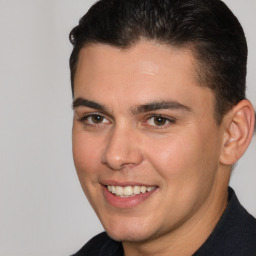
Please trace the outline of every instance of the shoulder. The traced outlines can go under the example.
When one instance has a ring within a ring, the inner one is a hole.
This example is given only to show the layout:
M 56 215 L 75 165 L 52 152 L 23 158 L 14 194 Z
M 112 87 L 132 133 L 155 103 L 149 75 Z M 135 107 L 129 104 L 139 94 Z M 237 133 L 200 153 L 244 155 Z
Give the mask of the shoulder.
M 223 222 L 225 221 L 225 229 L 229 234 L 230 238 L 231 236 L 230 242 L 238 243 L 240 244 L 240 248 L 244 250 L 249 249 L 254 249 L 255 255 L 256 253 L 256 219 L 246 211 L 246 209 L 241 205 L 236 196 L 233 190 L 231 190 L 230 194 L 230 199 L 229 206 L 226 213 L 226 216 L 223 216 L 224 218 L 226 217 L 227 220 L 224 219 Z
M 85 244 L 78 252 L 71 256 L 118 256 L 122 256 L 123 252 L 121 243 L 113 240 L 105 233 L 107 232 L 102 232 L 94 237 Z
M 194 254 L 195 256 L 204 255 L 230 255 L 234 256 L 251 255 L 256 255 L 256 219 L 246 211 L 244 207 L 240 204 L 233 190 L 229 187 L 229 202 L 227 207 L 222 217 L 210 236 L 200 249 Z
M 234 213 L 230 216 L 231 220 L 229 225 L 234 227 L 230 227 L 231 233 L 232 231 L 232 238 L 231 242 L 238 243 L 241 245 L 237 246 L 241 252 L 247 252 L 248 255 L 256 255 L 256 219 L 245 210 L 245 208 L 239 204 Z

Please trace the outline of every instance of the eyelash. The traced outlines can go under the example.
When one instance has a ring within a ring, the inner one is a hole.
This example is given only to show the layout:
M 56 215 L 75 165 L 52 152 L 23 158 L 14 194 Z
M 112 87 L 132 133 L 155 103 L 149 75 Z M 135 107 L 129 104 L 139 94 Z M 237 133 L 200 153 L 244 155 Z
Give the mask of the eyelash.
M 158 118 L 162 119 L 163 122 L 164 120 L 164 124 L 162 125 L 148 125 L 152 127 L 158 127 L 155 129 L 163 129 L 171 125 L 176 123 L 176 119 L 174 118 L 172 118 L 166 117 L 160 114 L 153 114 L 155 115 L 151 115 L 146 119 L 146 123 L 147 121 L 148 123 L 151 118 L 154 123 L 155 120 L 153 119 Z
M 90 113 L 92 114 L 85 115 L 78 119 L 78 121 L 82 123 L 87 126 L 98 126 L 102 124 L 102 122 L 98 123 L 88 123 L 88 119 L 91 118 L 95 117 L 99 117 L 103 119 L 106 119 L 107 120 L 104 116 L 98 113 Z
M 147 117 L 145 122 L 143 122 L 143 124 L 147 123 L 151 120 L 150 119 L 154 122 L 155 120 L 153 119 L 157 118 L 161 118 L 164 123 L 165 124 L 155 125 L 146 124 L 145 126 L 155 127 L 155 129 L 163 129 L 167 127 L 176 123 L 176 119 L 174 118 L 168 118 L 162 115 L 158 114 L 154 114 Z M 90 113 L 92 114 L 85 115 L 77 120 L 82 123 L 86 126 L 96 127 L 101 125 L 104 124 L 102 121 L 99 121 L 99 123 L 88 123 L 88 120 L 89 118 L 98 117 L 102 118 L 103 121 L 104 119 L 108 120 L 104 115 L 97 113 Z M 109 120 L 108 122 L 110 122 Z

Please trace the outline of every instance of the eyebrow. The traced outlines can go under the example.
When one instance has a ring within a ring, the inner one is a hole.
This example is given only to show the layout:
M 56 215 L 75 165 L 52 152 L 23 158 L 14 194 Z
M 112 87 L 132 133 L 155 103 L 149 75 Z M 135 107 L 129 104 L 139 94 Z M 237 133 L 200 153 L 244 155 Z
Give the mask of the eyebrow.
M 72 106 L 73 110 L 77 108 L 82 106 L 83 107 L 87 107 L 107 112 L 107 108 L 105 106 L 93 101 L 91 101 L 80 97 L 76 99 L 75 99 L 72 104 Z
M 131 112 L 134 114 L 138 114 L 141 113 L 154 111 L 162 109 L 166 109 L 181 110 L 189 112 L 193 111 L 192 110 L 191 108 L 180 103 L 176 101 L 162 101 L 158 102 L 153 102 L 136 106 L 131 108 Z M 100 111 L 108 112 L 106 107 L 103 105 L 96 102 L 92 101 L 79 97 L 80 98 L 75 99 L 72 104 L 72 108 L 75 109 L 82 106 L 83 107 L 87 107 L 99 110 Z
M 164 109 L 182 110 L 184 111 L 191 112 L 192 110 L 191 108 L 180 103 L 176 101 L 162 101 L 160 102 L 154 102 L 146 104 L 141 105 L 131 109 L 131 111 L 135 114 L 136 114 L 153 111 Z

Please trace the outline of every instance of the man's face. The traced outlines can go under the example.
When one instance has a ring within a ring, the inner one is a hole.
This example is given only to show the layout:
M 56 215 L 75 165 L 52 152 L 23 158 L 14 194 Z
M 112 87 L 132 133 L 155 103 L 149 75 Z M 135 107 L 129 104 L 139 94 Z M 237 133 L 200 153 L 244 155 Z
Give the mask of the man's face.
M 87 197 L 109 235 L 118 240 L 125 241 L 142 241 L 181 230 L 191 228 L 208 214 L 214 214 L 215 209 L 211 207 L 217 200 L 219 190 L 222 185 L 219 161 L 222 145 L 222 126 L 217 126 L 214 117 L 214 96 L 211 90 L 199 86 L 196 78 L 194 58 L 189 50 L 177 50 L 165 45 L 144 41 L 128 49 L 121 49 L 105 45 L 87 45 L 80 53 L 75 80 L 74 101 L 73 147 L 74 161 L 81 185 Z

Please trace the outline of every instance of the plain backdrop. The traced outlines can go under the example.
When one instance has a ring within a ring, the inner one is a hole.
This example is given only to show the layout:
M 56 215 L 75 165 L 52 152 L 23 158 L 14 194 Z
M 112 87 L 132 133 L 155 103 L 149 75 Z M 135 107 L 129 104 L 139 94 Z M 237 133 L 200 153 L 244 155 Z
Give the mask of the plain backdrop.
M 48 256 L 69 255 L 77 250 L 91 237 L 102 230 L 101 226 L 85 197 L 78 181 L 72 159 L 71 142 L 72 113 L 71 106 L 72 101 L 69 77 L 68 59 L 72 48 L 68 39 L 68 35 L 72 27 L 76 25 L 79 19 L 95 1 L 88 0 L 0 0 L 0 84 L 1 88 L 0 99 L 0 256 Z M 225 0 L 228 5 L 238 17 L 244 28 L 248 40 L 249 52 L 248 75 L 247 79 L 248 89 L 248 97 L 256 107 L 256 35 L 255 31 L 256 23 L 256 0 Z M 255 166 L 256 150 L 256 139 L 254 135 L 252 143 L 246 154 L 239 162 L 232 177 L 231 184 L 236 191 L 240 200 L 249 212 L 256 216 L 256 170 Z

